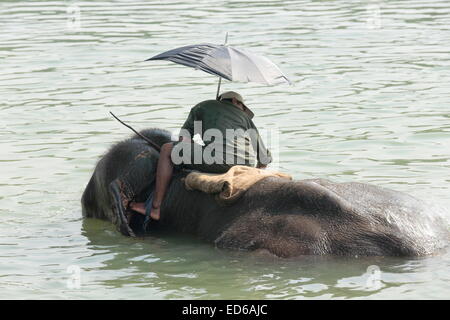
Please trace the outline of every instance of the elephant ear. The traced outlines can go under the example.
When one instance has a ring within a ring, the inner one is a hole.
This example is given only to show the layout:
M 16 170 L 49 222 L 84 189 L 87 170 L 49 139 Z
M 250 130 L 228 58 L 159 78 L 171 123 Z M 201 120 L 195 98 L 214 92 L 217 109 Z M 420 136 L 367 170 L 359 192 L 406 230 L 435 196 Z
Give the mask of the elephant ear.
M 128 197 L 124 183 L 117 179 L 111 183 L 109 187 L 110 191 L 113 201 L 113 211 L 115 215 L 113 222 L 121 233 L 126 236 L 136 237 L 135 234 L 129 225 L 128 220 L 126 216 L 126 208 L 130 200 L 132 198 Z

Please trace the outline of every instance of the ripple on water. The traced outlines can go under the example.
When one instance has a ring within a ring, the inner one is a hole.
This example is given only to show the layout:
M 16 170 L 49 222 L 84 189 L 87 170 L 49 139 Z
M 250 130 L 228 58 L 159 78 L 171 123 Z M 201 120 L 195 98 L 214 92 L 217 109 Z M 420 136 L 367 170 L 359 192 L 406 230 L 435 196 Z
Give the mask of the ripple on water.
M 0 199 L 0 282 L 4 293 L 13 299 L 121 298 L 140 299 L 252 299 L 447 298 L 449 290 L 449 253 L 417 259 L 312 257 L 283 261 L 251 257 L 245 253 L 225 252 L 190 237 L 169 235 L 142 239 L 125 239 L 107 221 L 81 220 L 80 197 L 96 162 L 112 143 L 129 136 L 130 132 L 110 117 L 110 110 L 137 128 L 164 127 L 176 133 L 190 110 L 199 100 L 214 98 L 217 82 L 215 77 L 165 62 L 150 63 L 143 60 L 167 49 L 195 42 L 222 42 L 228 30 L 230 44 L 245 47 L 268 56 L 294 81 L 294 86 L 265 87 L 253 84 L 223 83 L 223 89 L 241 91 L 256 114 L 255 123 L 262 130 L 272 128 L 279 133 L 279 145 L 271 150 L 280 158 L 279 169 L 290 172 L 297 178 L 321 177 L 341 181 L 368 182 L 427 198 L 447 217 L 450 198 L 448 173 L 450 166 L 449 90 L 448 19 L 450 8 L 446 1 L 382 2 L 379 25 L 371 25 L 371 8 L 363 2 L 347 1 L 244 1 L 221 4 L 208 0 L 200 1 L 132 2 L 116 0 L 112 2 L 93 1 L 77 3 L 81 11 L 81 28 L 68 23 L 67 1 L 24 2 L 10 1 L 0 3 L 0 59 L 5 60 L 0 77 L 1 192 Z M 69 266 L 80 267 L 81 288 L 68 288 Z

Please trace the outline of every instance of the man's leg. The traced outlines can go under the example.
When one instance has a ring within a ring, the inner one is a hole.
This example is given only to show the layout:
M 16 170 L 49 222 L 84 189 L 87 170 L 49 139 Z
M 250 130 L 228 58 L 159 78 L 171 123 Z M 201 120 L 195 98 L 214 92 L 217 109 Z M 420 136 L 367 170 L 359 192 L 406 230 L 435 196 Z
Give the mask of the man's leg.
M 160 207 L 165 195 L 168 186 L 172 177 L 173 169 L 173 164 L 171 158 L 171 154 L 173 147 L 173 143 L 166 143 L 161 147 L 160 156 L 158 161 L 156 181 L 155 192 L 152 205 L 150 217 L 155 220 L 160 220 Z
M 160 152 L 160 156 L 158 162 L 156 174 L 156 181 L 155 192 L 154 196 L 151 210 L 150 217 L 155 220 L 160 220 L 160 207 L 165 195 L 166 191 L 171 179 L 173 171 L 173 164 L 171 158 L 171 154 L 173 147 L 173 143 L 165 143 L 161 148 Z M 131 203 L 130 206 L 131 209 L 140 213 L 145 214 L 145 207 L 143 203 Z

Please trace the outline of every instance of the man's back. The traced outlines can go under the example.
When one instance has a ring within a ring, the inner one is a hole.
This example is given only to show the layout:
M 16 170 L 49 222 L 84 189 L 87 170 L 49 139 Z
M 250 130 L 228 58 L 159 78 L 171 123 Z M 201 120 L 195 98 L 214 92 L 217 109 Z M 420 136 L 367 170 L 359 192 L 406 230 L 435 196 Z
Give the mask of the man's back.
M 193 107 L 187 119 L 182 128 L 188 131 L 191 138 L 199 133 L 208 149 L 216 148 L 216 151 L 222 149 L 221 155 L 225 164 L 242 164 L 254 166 L 257 158 L 260 163 L 268 164 L 271 161 L 270 154 L 263 144 L 256 127 L 247 112 L 239 108 L 232 103 L 227 101 L 208 100 L 200 103 Z M 256 153 L 259 149 L 259 154 Z M 229 163 L 231 159 L 232 163 Z

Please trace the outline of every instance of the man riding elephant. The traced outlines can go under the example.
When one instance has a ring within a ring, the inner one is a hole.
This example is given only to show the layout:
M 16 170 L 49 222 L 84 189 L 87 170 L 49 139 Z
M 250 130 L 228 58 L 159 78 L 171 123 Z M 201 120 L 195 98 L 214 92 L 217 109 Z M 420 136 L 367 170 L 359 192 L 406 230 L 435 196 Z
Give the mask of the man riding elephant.
M 264 168 L 272 161 L 271 154 L 266 148 L 256 127 L 252 120 L 254 114 L 245 104 L 241 95 L 231 90 L 220 95 L 218 100 L 209 100 L 201 102 L 192 108 L 187 119 L 181 129 L 179 141 L 166 143 L 161 147 L 159 160 L 157 165 L 155 193 L 152 202 L 148 204 L 151 208 L 150 217 L 154 220 L 160 220 L 160 207 L 171 179 L 174 165 L 179 168 L 183 168 L 212 173 L 225 173 L 233 166 L 238 165 L 255 166 L 259 168 Z M 129 208 L 141 214 L 147 213 L 145 203 L 130 202 Z M 195 141 L 197 137 L 201 137 L 200 142 Z
M 161 128 L 144 129 L 140 133 L 115 144 L 100 158 L 81 198 L 83 217 L 110 220 L 124 236 L 163 235 L 165 231 L 194 236 L 219 248 L 230 250 L 266 251 L 279 257 L 295 257 L 303 255 L 394 256 L 420 256 L 434 253 L 447 246 L 449 237 L 448 219 L 428 203 L 401 192 L 359 182 L 345 182 L 339 183 L 323 179 L 292 180 L 273 176 L 260 180 L 245 191 L 238 200 L 229 205 L 220 205 L 215 195 L 185 188 L 189 176 L 198 175 L 181 170 L 175 171 L 161 204 L 162 215 L 159 223 L 146 224 L 146 217 L 126 210 L 131 201 L 140 202 L 150 199 L 154 188 L 155 175 L 160 156 L 157 147 L 148 143 L 142 136 L 161 146 L 171 141 L 170 132 Z M 235 166 L 230 171 L 240 168 L 259 171 L 249 167 Z

